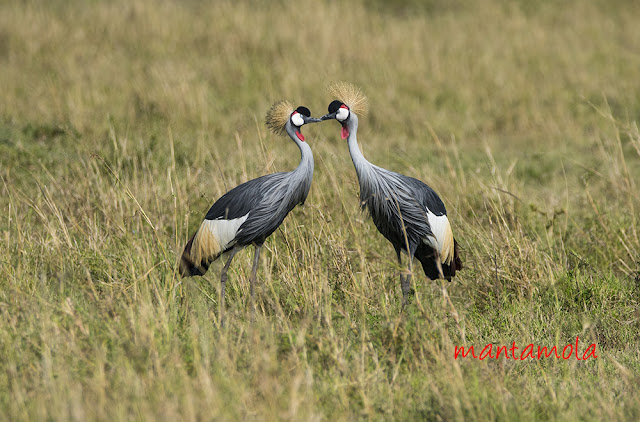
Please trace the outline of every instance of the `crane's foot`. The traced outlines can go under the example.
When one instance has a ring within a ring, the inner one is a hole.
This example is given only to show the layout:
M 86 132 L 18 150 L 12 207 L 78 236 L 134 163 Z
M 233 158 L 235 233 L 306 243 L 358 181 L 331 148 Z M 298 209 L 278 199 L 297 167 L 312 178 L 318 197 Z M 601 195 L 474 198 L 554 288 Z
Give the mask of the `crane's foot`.
M 250 292 L 251 296 L 250 301 L 250 317 L 251 321 L 252 325 L 255 320 L 255 286 L 256 280 L 254 276 L 252 276 L 250 280 Z
M 255 320 L 255 288 L 257 277 L 257 271 L 259 262 L 259 258 L 262 245 L 255 245 L 255 250 L 251 276 L 250 280 L 251 300 L 250 310 L 251 314 L 251 322 L 253 323 Z
M 229 257 L 222 270 L 221 275 L 221 297 L 219 314 L 220 316 L 220 326 L 224 328 L 225 306 L 225 290 L 227 278 L 227 272 L 233 258 L 239 249 L 235 248 L 230 251 Z
M 440 255 L 434 248 L 434 256 L 436 264 L 437 270 L 438 270 L 439 278 L 444 279 L 445 279 L 441 262 Z
M 220 326 L 224 328 L 225 318 L 224 320 L 225 314 L 224 316 L 225 306 L 225 295 L 226 279 L 226 275 L 225 273 L 221 281 L 221 298 L 220 303 L 219 314 Z
M 412 275 L 408 274 L 403 276 L 403 275 L 400 276 L 401 280 L 401 289 L 403 294 L 402 305 L 401 310 L 404 310 L 405 306 L 408 304 L 410 296 L 412 296 L 415 294 L 415 290 L 411 288 L 411 276 Z

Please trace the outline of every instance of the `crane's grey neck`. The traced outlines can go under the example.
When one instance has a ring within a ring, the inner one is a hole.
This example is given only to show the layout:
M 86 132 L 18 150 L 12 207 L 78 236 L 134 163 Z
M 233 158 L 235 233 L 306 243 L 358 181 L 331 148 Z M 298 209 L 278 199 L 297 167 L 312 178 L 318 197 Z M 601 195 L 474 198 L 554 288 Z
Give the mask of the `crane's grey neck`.
M 352 111 L 347 122 L 347 127 L 349 134 L 347 141 L 351 157 L 359 179 L 361 183 L 363 178 L 372 165 L 370 162 L 365 159 L 358 145 L 357 140 L 358 118 Z
M 301 141 L 296 134 L 297 129 L 289 122 L 286 125 L 286 130 L 291 139 L 294 141 L 300 150 L 301 156 L 301 160 L 298 167 L 293 171 L 298 174 L 303 178 L 309 178 L 309 183 L 313 173 L 314 164 L 313 155 L 311 149 L 305 141 Z
M 313 155 L 311 149 L 307 143 L 299 139 L 296 132 L 301 130 L 294 127 L 289 120 L 286 125 L 286 130 L 291 139 L 294 141 L 300 150 L 301 158 L 299 165 L 296 169 L 288 173 L 287 191 L 284 199 L 281 203 L 281 207 L 285 208 L 291 205 L 295 206 L 299 203 L 304 203 L 311 187 L 314 167 Z

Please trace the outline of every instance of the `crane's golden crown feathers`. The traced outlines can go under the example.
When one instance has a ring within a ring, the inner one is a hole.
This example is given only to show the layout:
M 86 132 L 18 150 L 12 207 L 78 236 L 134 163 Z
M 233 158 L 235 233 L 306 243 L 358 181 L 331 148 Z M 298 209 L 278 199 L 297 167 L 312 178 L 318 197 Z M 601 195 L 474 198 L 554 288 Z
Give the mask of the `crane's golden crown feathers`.
M 285 126 L 289 119 L 291 114 L 295 110 L 291 103 L 285 100 L 279 100 L 273 104 L 267 113 L 265 121 L 267 127 L 276 135 L 285 135 L 286 131 Z
M 360 88 L 353 84 L 347 82 L 340 81 L 336 82 L 332 82 L 327 89 L 330 94 L 349 107 L 349 109 L 359 116 L 366 116 L 368 109 L 368 99 L 362 92 Z

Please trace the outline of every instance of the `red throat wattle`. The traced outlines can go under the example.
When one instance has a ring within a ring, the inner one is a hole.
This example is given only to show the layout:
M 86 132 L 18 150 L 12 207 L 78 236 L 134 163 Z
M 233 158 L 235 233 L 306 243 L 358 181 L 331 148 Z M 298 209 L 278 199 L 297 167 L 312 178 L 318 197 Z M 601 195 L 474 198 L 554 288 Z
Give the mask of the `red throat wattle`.
M 305 139 L 301 132 L 300 131 L 296 131 L 296 136 L 297 136 L 299 140 L 304 142 L 305 140 Z
M 342 126 L 341 131 L 341 137 L 343 140 L 348 138 L 347 137 L 349 136 L 349 130 L 344 126 Z

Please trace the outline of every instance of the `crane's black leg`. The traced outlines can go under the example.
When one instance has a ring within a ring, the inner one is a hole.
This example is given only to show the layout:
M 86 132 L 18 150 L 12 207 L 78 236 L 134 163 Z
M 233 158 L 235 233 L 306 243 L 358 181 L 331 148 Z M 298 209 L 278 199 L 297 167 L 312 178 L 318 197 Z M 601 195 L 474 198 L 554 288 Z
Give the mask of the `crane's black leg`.
M 227 278 L 227 272 L 231 262 L 238 249 L 234 248 L 230 251 L 228 259 L 224 266 L 222 270 L 221 277 L 221 295 L 220 312 L 219 310 L 221 326 L 224 326 L 225 301 L 225 290 Z
M 402 257 L 401 250 L 397 248 L 396 253 L 398 256 L 398 263 L 400 266 L 400 287 L 402 290 L 402 308 L 403 310 L 409 300 L 409 292 L 411 289 L 411 259 L 409 259 L 409 274 L 404 274 L 404 268 L 402 268 Z
M 402 290 L 402 306 L 404 309 L 404 285 L 405 281 L 404 268 L 402 268 L 402 253 L 400 248 L 396 249 L 396 251 L 398 258 L 398 267 L 400 267 L 400 287 Z
M 401 286 L 403 295 L 402 308 L 403 310 L 407 303 L 408 303 L 409 297 L 411 290 L 411 280 L 413 272 L 412 263 L 413 265 L 413 258 L 417 249 L 418 245 L 409 244 L 409 248 L 408 257 L 409 258 L 408 265 L 408 273 L 405 277 L 403 282 L 401 281 Z
M 255 244 L 255 250 L 251 276 L 250 280 L 251 298 L 251 320 L 253 321 L 255 317 L 255 287 L 257 276 L 257 272 L 259 260 L 260 252 L 263 244 Z
M 399 249 L 396 250 L 398 262 L 400 269 L 400 275 L 401 285 L 403 284 L 404 280 L 404 276 L 402 267 L 401 250 Z
M 404 278 L 405 279 L 401 278 L 401 287 L 403 295 L 402 304 L 402 309 L 405 309 L 404 308 L 408 302 L 409 295 L 411 288 L 410 290 L 411 282 L 411 274 L 407 274 Z
M 445 279 L 443 272 L 440 256 L 439 252 L 435 249 L 434 250 L 434 257 L 438 271 L 439 276 L 441 279 Z

